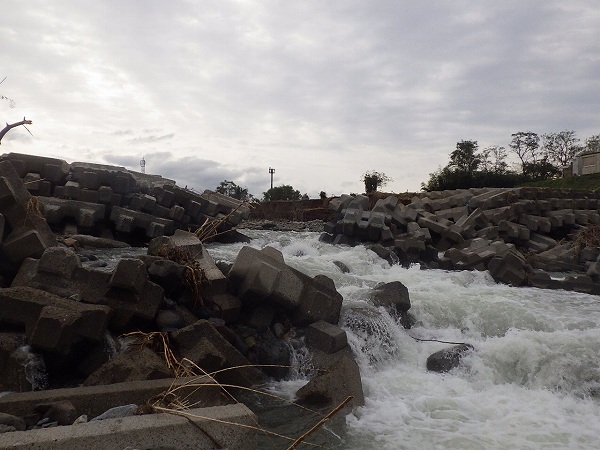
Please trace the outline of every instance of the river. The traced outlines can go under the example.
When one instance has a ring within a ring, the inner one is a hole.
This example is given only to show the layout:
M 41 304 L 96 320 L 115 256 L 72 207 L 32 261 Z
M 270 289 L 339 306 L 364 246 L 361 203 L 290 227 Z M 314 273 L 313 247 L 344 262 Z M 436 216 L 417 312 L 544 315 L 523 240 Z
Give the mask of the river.
M 319 233 L 243 230 L 254 239 L 251 244 L 208 244 L 213 259 L 232 262 L 243 245 L 259 248 L 269 245 L 281 250 L 287 264 L 311 276 L 322 274 L 331 277 L 344 299 L 344 310 L 351 306 L 366 306 L 369 291 L 380 282 L 400 281 L 408 288 L 416 325 L 406 331 L 382 310 L 376 335 L 366 337 L 347 329 L 350 344 L 356 353 L 367 403 L 346 417 L 343 426 L 331 426 L 323 431 L 331 435 L 326 445 L 334 449 L 600 449 L 600 303 L 597 296 L 571 292 L 512 287 L 496 284 L 487 272 L 451 272 L 391 266 L 363 246 L 352 247 L 336 246 L 318 242 Z M 426 372 L 425 361 L 430 354 L 449 345 L 433 341 L 419 341 L 414 338 L 469 343 L 475 349 L 464 357 L 461 367 L 445 374 Z M 307 380 L 299 378 L 271 384 L 269 391 L 288 398 Z M 340 261 L 350 268 L 350 273 L 342 273 L 333 261 Z

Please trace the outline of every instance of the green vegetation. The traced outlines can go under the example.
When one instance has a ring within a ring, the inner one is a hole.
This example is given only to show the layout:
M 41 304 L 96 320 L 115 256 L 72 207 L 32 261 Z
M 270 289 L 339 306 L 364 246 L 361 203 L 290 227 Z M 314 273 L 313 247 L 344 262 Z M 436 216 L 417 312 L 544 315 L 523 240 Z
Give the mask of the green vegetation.
M 522 186 L 540 187 L 562 189 L 591 190 L 600 190 L 600 173 L 591 174 L 557 179 L 552 179 L 523 183 Z
M 215 190 L 217 192 L 239 200 L 253 200 L 253 195 L 249 194 L 247 188 L 242 188 L 232 181 L 224 180 L 220 184 Z
M 521 169 L 509 170 L 506 160 L 508 151 L 502 146 L 491 146 L 479 151 L 477 141 L 471 140 L 457 142 L 455 150 L 450 154 L 450 162 L 444 167 L 431 174 L 427 182 L 421 184 L 421 188 L 426 191 L 457 189 L 476 187 L 511 187 L 519 185 L 565 187 L 576 189 L 595 189 L 595 182 L 584 181 L 582 177 L 564 179 L 560 178 L 564 168 L 568 168 L 577 155 L 600 151 L 600 135 L 591 136 L 585 140 L 585 145 L 579 145 L 580 140 L 572 129 L 540 135 L 530 131 L 520 131 L 511 135 L 511 141 L 507 150 L 517 156 Z
M 296 201 L 301 199 L 304 196 L 301 196 L 300 191 L 296 190 L 290 185 L 281 185 L 283 186 L 274 187 L 263 193 L 263 201 L 288 200 L 292 200 Z M 305 193 L 304 198 L 308 196 Z
M 381 172 L 373 171 L 369 171 L 362 174 L 361 180 L 365 185 L 365 193 L 369 194 L 377 191 L 381 187 L 385 186 L 389 182 L 394 181 L 389 177 Z

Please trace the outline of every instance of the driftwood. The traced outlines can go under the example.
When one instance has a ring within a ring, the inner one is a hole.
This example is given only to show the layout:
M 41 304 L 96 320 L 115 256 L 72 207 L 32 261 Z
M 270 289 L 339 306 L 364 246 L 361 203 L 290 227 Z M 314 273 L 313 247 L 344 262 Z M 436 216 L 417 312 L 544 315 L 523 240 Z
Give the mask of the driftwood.
M 0 142 L 7 132 L 13 128 L 20 126 L 24 126 L 30 124 L 32 124 L 32 121 L 24 118 L 23 120 L 12 124 L 7 123 L 5 127 L 1 130 L 0 131 Z M 30 134 L 32 133 L 26 128 L 28 127 L 25 127 Z

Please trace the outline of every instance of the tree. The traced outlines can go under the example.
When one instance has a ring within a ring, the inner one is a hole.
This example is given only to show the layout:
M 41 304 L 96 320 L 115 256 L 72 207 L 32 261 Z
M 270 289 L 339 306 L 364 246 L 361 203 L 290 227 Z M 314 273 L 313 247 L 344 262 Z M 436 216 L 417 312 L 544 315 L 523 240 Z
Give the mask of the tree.
M 456 144 L 456 148 L 450 155 L 450 161 L 449 166 L 461 172 L 471 175 L 478 169 L 481 163 L 481 156 L 477 153 L 478 149 L 477 141 L 467 140 L 469 141 L 462 140 Z
M 450 155 L 450 162 L 444 167 L 430 174 L 430 180 L 426 183 L 421 183 L 421 189 L 427 191 L 462 189 L 474 187 L 514 187 L 523 177 L 507 170 L 507 164 L 505 160 L 507 156 L 505 147 L 496 146 L 488 147 L 479 153 L 477 141 L 469 140 L 463 140 L 456 143 L 456 148 Z
M 24 125 L 32 124 L 32 120 L 28 120 L 24 117 L 22 121 L 16 122 L 12 124 L 5 123 L 6 125 L 0 132 L 0 145 L 2 139 L 6 134 L 9 131 L 13 128 L 20 126 L 22 126 L 31 134 L 30 130 Z M 15 108 L 15 102 L 11 99 L 1 94 L 0 95 L 0 100 L 6 100 L 9 104 L 9 108 Z M 6 76 L 0 83 L 1 84 L 6 80 Z
M 290 185 L 281 185 L 283 186 L 274 187 L 263 193 L 263 201 L 288 200 L 292 200 L 296 201 L 301 199 L 300 191 L 296 190 Z
M 538 151 L 540 138 L 537 134 L 530 131 L 525 132 L 518 132 L 511 135 L 512 139 L 509 145 L 510 149 L 519 157 L 523 170 L 526 163 L 535 163 L 539 157 Z
M 480 156 L 481 160 L 480 169 L 485 172 L 492 172 L 498 174 L 503 174 L 507 172 L 508 166 L 506 162 L 507 156 L 508 156 L 505 147 L 495 145 L 484 148 Z
M 217 192 L 239 200 L 252 200 L 253 196 L 249 194 L 247 188 L 242 188 L 232 181 L 224 180 L 220 184 L 215 190 Z
M 598 134 L 590 137 L 586 139 L 584 149 L 584 153 L 595 153 L 600 152 L 600 134 Z
M 551 163 L 545 158 L 540 161 L 525 163 L 523 170 L 523 175 L 527 181 L 533 181 L 544 180 L 556 177 L 561 173 L 560 169 Z
M 565 130 L 557 133 L 542 134 L 544 153 L 547 155 L 549 162 L 559 167 L 566 167 L 572 162 L 575 156 L 583 148 L 577 144 L 580 140 L 574 135 L 576 135 L 575 131 Z
M 319 195 L 320 199 L 325 200 L 327 197 L 327 195 L 325 191 L 320 191 Z
M 366 194 L 375 192 L 381 187 L 385 186 L 389 182 L 394 181 L 389 177 L 381 172 L 373 171 L 369 171 L 362 174 L 361 180 L 365 185 L 365 190 Z

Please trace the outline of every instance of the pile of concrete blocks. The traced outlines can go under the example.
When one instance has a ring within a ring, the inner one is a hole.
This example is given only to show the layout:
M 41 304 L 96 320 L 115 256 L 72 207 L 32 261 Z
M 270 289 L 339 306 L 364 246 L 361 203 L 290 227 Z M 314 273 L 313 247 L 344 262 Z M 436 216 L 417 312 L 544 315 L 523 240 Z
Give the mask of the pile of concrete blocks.
M 40 211 L 37 203 L 25 187 L 17 172 L 10 162 L 0 161 L 0 252 L 3 256 L 0 263 L 0 268 L 5 265 L 4 258 L 10 262 L 9 266 L 13 267 L 27 257 L 40 257 L 47 248 L 57 245 L 56 239 Z
M 398 255 L 400 261 L 421 262 L 425 267 L 462 270 L 489 270 L 497 281 L 517 285 L 529 285 L 529 275 L 533 270 L 590 272 L 593 276 L 598 255 L 573 241 L 573 235 L 585 227 L 600 225 L 600 192 L 531 188 L 474 188 L 465 190 L 418 193 L 410 198 L 394 195 L 378 200 L 374 207 L 369 210 L 369 197 L 361 195 L 353 196 L 346 195 L 330 200 L 329 207 L 338 214 L 338 218 L 326 224 L 320 240 L 331 243 L 353 245 L 360 243 L 377 243 Z
M 334 324 L 339 321 L 342 302 L 342 296 L 337 292 L 333 280 L 323 275 L 318 275 L 312 278 L 289 266 L 285 262 L 282 253 L 271 247 L 266 247 L 261 250 L 246 246 L 240 251 L 233 266 L 228 275 L 230 290 L 239 297 L 244 307 L 252 309 L 267 305 L 284 310 L 293 324 L 299 326 L 305 326 L 320 320 Z
M 11 165 L 15 169 L 16 177 L 23 181 L 26 193 L 35 196 L 39 202 L 39 208 L 54 231 L 65 232 L 68 223 L 70 231 L 97 235 L 115 233 L 123 240 L 134 233 L 137 239 L 150 239 L 163 235 L 172 235 L 177 228 L 187 230 L 197 228 L 207 221 L 219 220 L 218 232 L 229 232 L 250 214 L 248 204 L 209 190 L 201 194 L 176 186 L 174 181 L 155 175 L 147 175 L 128 170 L 123 167 L 79 162 L 68 163 L 62 160 L 22 154 L 11 153 L 0 156 L 0 160 Z

